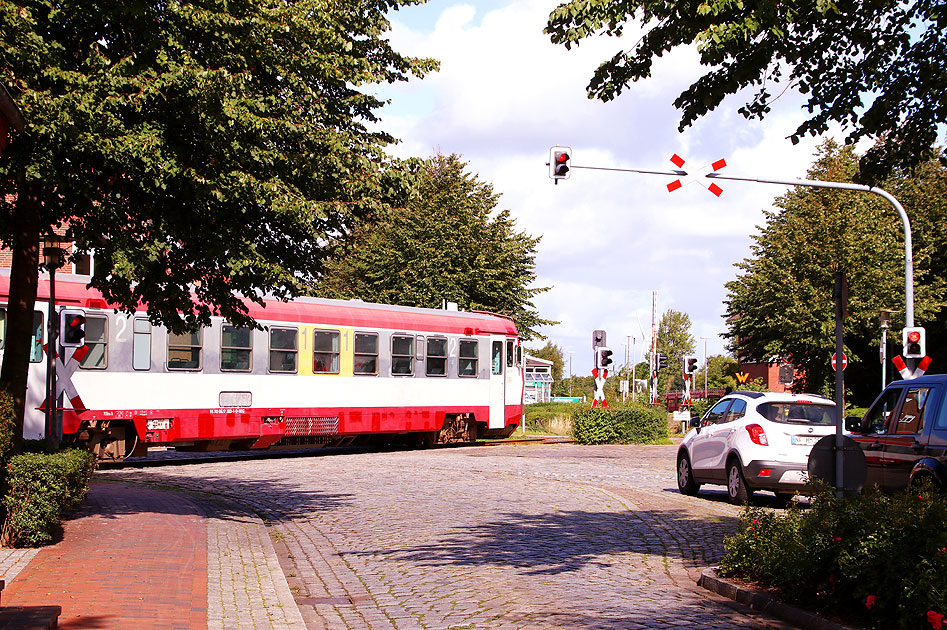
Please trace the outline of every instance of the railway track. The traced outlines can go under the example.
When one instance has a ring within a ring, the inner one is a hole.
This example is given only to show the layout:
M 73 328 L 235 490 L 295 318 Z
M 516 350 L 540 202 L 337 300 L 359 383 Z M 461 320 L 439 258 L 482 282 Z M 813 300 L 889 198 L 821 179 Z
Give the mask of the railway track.
M 347 447 L 333 447 L 290 449 L 271 449 L 263 451 L 224 451 L 204 453 L 180 452 L 170 448 L 163 452 L 155 449 L 146 457 L 131 457 L 121 462 L 99 462 L 99 468 L 107 470 L 114 469 L 185 465 L 199 463 L 212 463 L 230 461 L 242 461 L 313 456 L 324 456 L 393 450 L 389 448 L 349 446 Z M 447 444 L 428 447 L 430 449 L 446 449 L 473 446 L 495 446 L 513 444 L 573 444 L 575 440 L 564 437 L 526 437 L 479 441 L 474 444 Z M 395 450 L 418 450 L 399 448 Z

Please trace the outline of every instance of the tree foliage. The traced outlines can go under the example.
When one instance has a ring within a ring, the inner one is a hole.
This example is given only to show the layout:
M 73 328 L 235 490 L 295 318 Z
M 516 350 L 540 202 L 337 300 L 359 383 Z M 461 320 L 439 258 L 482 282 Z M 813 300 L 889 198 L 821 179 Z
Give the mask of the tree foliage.
M 178 331 L 204 324 L 217 312 L 240 324 L 249 323 L 242 296 L 257 301 L 266 292 L 285 298 L 299 293 L 319 269 L 326 243 L 343 236 L 354 217 L 379 205 L 398 178 L 384 175 L 389 134 L 368 128 L 382 102 L 359 89 L 368 83 L 397 81 L 435 69 L 435 62 L 402 56 L 382 36 L 389 26 L 384 13 L 413 0 L 356 0 L 332 3 L 315 0 L 128 0 L 123 2 L 31 0 L 0 0 L 0 75 L 24 113 L 28 128 L 14 136 L 0 164 L 0 241 L 14 249 L 12 303 L 34 303 L 38 235 L 67 224 L 78 249 L 94 253 L 96 269 L 90 284 L 126 312 L 143 305 L 153 321 Z M 26 315 L 11 310 L 3 382 L 16 378 L 7 370 L 25 373 L 26 363 L 13 346 L 29 342 Z
M 464 310 L 485 310 L 512 317 L 524 339 L 538 337 L 537 326 L 556 323 L 540 318 L 531 301 L 534 296 L 549 289 L 529 286 L 535 279 L 535 253 L 539 239 L 518 231 L 508 209 L 494 212 L 499 199 L 491 185 L 466 172 L 466 165 L 458 155 L 438 155 L 422 163 L 413 194 L 404 207 L 384 209 L 355 225 L 350 242 L 337 250 L 327 264 L 315 290 L 320 296 L 344 299 L 357 298 L 369 301 L 439 309 L 444 299 L 455 302 Z
M 657 346 L 658 353 L 665 354 L 668 358 L 668 367 L 660 372 L 658 377 L 659 385 L 659 392 L 666 392 L 673 388 L 679 389 L 683 386 L 682 369 L 684 356 L 694 353 L 695 347 L 695 338 L 690 334 L 691 323 L 689 315 L 669 308 L 662 316 L 658 327 Z
M 897 214 L 886 201 L 871 194 L 797 187 L 778 199 L 773 210 L 765 211 L 766 222 L 754 239 L 751 256 L 738 264 L 739 276 L 727 284 L 728 339 L 731 351 L 740 358 L 766 362 L 775 359 L 788 359 L 806 374 L 794 387 L 816 392 L 832 390 L 831 357 L 835 350 L 834 275 L 839 270 L 848 278 L 848 307 L 845 322 L 845 351 L 849 360 L 845 381 L 862 404 L 876 393 L 880 379 L 877 356 L 880 339 L 878 320 L 881 309 L 895 310 L 891 331 L 899 341 L 904 319 L 904 247 L 902 226 Z M 900 174 L 886 182 L 884 188 L 897 197 L 912 220 L 916 321 L 935 335 L 928 340 L 929 355 L 944 341 L 944 299 L 947 286 L 947 268 L 944 251 L 947 241 L 947 168 L 933 162 L 920 165 L 915 176 Z M 808 175 L 813 179 L 850 182 L 857 174 L 858 157 L 851 148 L 826 141 Z
M 735 376 L 739 371 L 739 363 L 732 357 L 724 355 L 714 355 L 707 358 L 706 364 L 707 380 L 707 387 L 710 388 L 728 387 L 734 390 L 741 388 Z M 703 386 L 703 368 L 698 374 L 697 381 L 699 385 Z
M 643 23 L 645 31 L 632 49 L 620 51 L 599 66 L 587 88 L 589 96 L 608 101 L 618 96 L 630 83 L 650 76 L 655 59 L 680 46 L 697 45 L 701 64 L 710 69 L 678 97 L 673 104 L 682 111 L 681 130 L 721 104 L 725 97 L 750 87 L 755 95 L 739 111 L 748 119 L 765 117 L 773 102 L 791 87 L 808 97 L 805 108 L 809 115 L 790 136 L 794 143 L 806 135 L 823 135 L 834 121 L 849 130 L 848 144 L 865 137 L 882 137 L 886 140 L 864 155 L 860 176 L 875 182 L 895 168 L 913 166 L 930 158 L 938 127 L 947 117 L 947 8 L 941 0 L 894 1 L 821 0 L 744 2 L 737 0 L 690 0 L 682 2 L 660 2 L 653 0 L 568 0 L 551 13 L 546 30 L 553 42 L 569 47 L 592 35 L 622 36 L 632 21 Z

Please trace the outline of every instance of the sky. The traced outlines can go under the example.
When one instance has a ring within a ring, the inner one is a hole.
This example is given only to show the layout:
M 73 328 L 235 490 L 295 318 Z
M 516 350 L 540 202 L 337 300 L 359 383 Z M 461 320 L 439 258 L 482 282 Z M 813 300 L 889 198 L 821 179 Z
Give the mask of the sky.
M 552 145 L 570 146 L 573 166 L 671 171 L 674 153 L 685 159 L 684 170 L 700 169 L 722 158 L 727 164 L 720 174 L 741 177 L 804 178 L 821 139 L 809 138 L 794 146 L 787 138 L 804 119 L 800 96 L 786 93 L 764 121 L 747 121 L 736 110 L 749 99 L 736 94 L 684 132 L 677 131 L 681 113 L 671 105 L 680 92 L 704 72 L 695 49 L 677 49 L 656 62 L 650 79 L 629 86 L 617 99 L 607 103 L 587 98 L 585 88 L 596 67 L 620 50 L 632 47 L 642 31 L 630 27 L 623 38 L 595 37 L 567 51 L 542 32 L 556 0 L 435 0 L 392 13 L 391 43 L 402 54 L 439 59 L 442 69 L 423 78 L 372 90 L 391 103 L 380 111 L 380 127 L 402 141 L 388 151 L 398 157 L 459 153 L 479 180 L 492 183 L 500 198 L 498 209 L 510 209 L 518 230 L 541 238 L 536 257 L 537 287 L 551 287 L 532 300 L 542 318 L 560 322 L 539 331 L 564 351 L 567 373 L 589 375 L 592 365 L 591 331 L 604 328 L 617 366 L 628 356 L 640 362 L 650 342 L 653 295 L 658 319 L 669 308 L 689 315 L 698 358 L 725 353 L 725 283 L 736 278 L 735 264 L 750 255 L 751 236 L 763 222 L 763 213 L 788 187 L 741 182 L 718 182 L 725 192 L 718 198 L 697 182 L 668 193 L 667 186 L 675 177 L 574 169 L 570 178 L 554 185 L 546 165 Z M 540 348 L 546 341 L 532 340 L 526 347 Z

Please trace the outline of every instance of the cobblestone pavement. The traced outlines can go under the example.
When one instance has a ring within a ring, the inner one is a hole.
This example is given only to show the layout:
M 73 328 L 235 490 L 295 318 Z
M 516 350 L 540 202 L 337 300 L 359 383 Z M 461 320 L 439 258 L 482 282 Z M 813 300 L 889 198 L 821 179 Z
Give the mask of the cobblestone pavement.
M 297 607 L 308 629 L 387 629 L 398 630 L 596 628 L 769 628 L 783 625 L 756 617 L 694 586 L 699 570 L 715 563 L 722 553 L 722 537 L 734 530 L 740 510 L 724 502 L 723 492 L 702 492 L 699 497 L 681 497 L 674 484 L 674 446 L 511 445 L 496 447 L 343 454 L 314 454 L 298 457 L 101 471 L 102 478 L 178 488 L 231 501 L 260 516 L 266 524 Z M 227 584 L 213 585 L 212 552 L 208 551 L 208 590 L 228 599 Z M 244 559 L 244 571 L 267 558 Z M 231 541 L 223 545 L 237 553 L 242 544 Z M 227 605 L 240 607 L 239 596 Z

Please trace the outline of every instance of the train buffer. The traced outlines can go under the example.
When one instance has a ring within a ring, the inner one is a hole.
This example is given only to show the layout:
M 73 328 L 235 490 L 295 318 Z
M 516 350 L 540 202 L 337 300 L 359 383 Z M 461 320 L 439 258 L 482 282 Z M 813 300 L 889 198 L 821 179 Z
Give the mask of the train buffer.
M 47 606 L 0 606 L 0 630 L 55 630 L 58 626 L 58 619 L 62 611 L 60 606 L 51 605 Z M 5 580 L 0 580 L 0 592 L 5 587 Z

